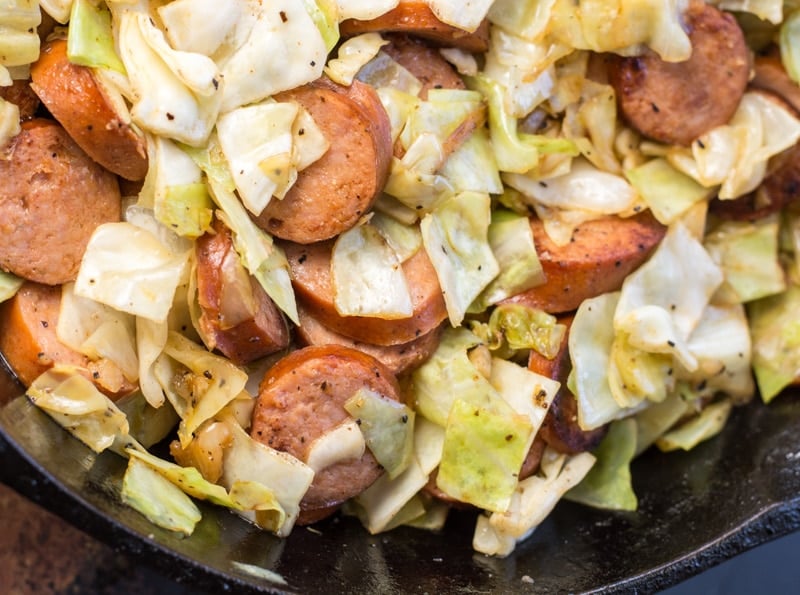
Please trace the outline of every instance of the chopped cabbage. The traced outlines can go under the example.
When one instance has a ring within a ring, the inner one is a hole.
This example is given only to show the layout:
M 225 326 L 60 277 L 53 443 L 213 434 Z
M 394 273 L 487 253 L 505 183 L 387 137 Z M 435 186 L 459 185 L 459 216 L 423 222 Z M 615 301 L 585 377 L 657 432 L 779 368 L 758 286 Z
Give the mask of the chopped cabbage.
M 95 4 L 87 0 L 75 0 L 72 5 L 67 41 L 67 55 L 70 62 L 84 66 L 108 68 L 125 74 L 125 67 L 116 52 L 111 25 L 111 15 L 107 6 L 103 3 Z
M 20 120 L 20 114 L 18 106 L 0 97 L 0 148 L 4 148 L 7 143 L 21 131 Z
M 478 398 L 459 395 L 453 403 L 448 415 L 442 456 L 437 477 L 437 487 L 451 497 L 486 510 L 502 512 L 507 509 L 518 484 L 518 474 L 533 437 L 533 427 L 527 415 L 519 414 L 500 397 L 487 393 Z
M 372 216 L 369 223 L 376 228 L 389 246 L 395 253 L 400 262 L 405 262 L 415 254 L 422 246 L 422 238 L 418 226 L 407 225 L 397 219 L 390 214 L 386 214 L 375 211 Z
M 636 450 L 633 456 L 638 456 L 654 443 L 656 439 L 662 435 L 688 413 L 691 405 L 684 399 L 679 391 L 675 391 L 660 403 L 652 403 L 645 409 L 636 414 L 633 418 L 636 422 Z
M 796 317 L 800 305 L 800 287 L 791 283 L 783 293 L 751 302 L 747 306 L 747 311 L 752 339 L 753 359 L 752 364 L 761 398 L 767 404 L 792 382 L 800 376 L 800 320 Z
M 39 0 L 42 10 L 59 23 L 63 24 L 67 23 L 70 17 L 73 0 Z M 36 4 L 33 2 L 26 2 L 29 4 Z
M 260 101 L 279 92 L 297 87 L 321 77 L 327 54 L 326 42 L 315 22 L 307 11 L 304 3 L 293 0 L 273 0 L 269 3 L 258 0 L 237 0 L 242 3 L 241 13 L 232 31 L 225 39 L 225 43 L 215 52 L 214 57 L 225 83 L 224 98 L 220 107 L 223 113 L 241 106 Z
M 472 32 L 476 30 L 486 16 L 494 0 L 474 0 L 466 3 L 459 0 L 425 0 L 431 10 L 439 20 L 452 26 L 467 31 Z
M 534 372 L 509 361 L 494 357 L 491 364 L 490 382 L 508 404 L 519 414 L 526 416 L 531 425 L 532 430 L 530 438 L 531 442 L 542 425 L 551 404 L 561 386 L 560 382 Z
M 37 29 L 41 21 L 41 15 L 38 2 L 31 0 L 7 0 L 0 11 L 0 71 L 5 71 L 5 67 L 25 66 L 37 61 L 39 54 L 40 42 Z M 69 7 L 66 7 L 67 17 L 69 13 Z
M 625 176 L 645 202 L 658 221 L 666 225 L 671 224 L 684 214 L 690 207 L 710 197 L 712 191 L 702 186 L 685 174 L 677 170 L 666 160 L 662 158 L 656 158 L 625 172 Z
M 336 0 L 303 0 L 306 10 L 317 27 L 324 42 L 327 51 L 330 52 L 336 45 L 340 38 L 338 25 L 340 16 L 339 7 Z
M 656 440 L 656 446 L 661 450 L 666 452 L 679 449 L 690 450 L 700 442 L 711 438 L 719 433 L 724 426 L 732 410 L 732 404 L 730 400 L 724 400 L 719 402 L 708 405 L 696 416 L 663 435 Z
M 762 20 L 768 21 L 773 24 L 780 24 L 783 20 L 783 0 L 715 0 L 713 3 L 717 5 L 721 10 L 730 11 L 735 13 L 744 12 L 750 13 Z
M 778 258 L 778 239 L 779 223 L 775 216 L 755 222 L 724 222 L 710 230 L 705 236 L 703 244 L 707 251 L 723 271 L 725 281 L 715 297 L 718 302 L 722 300 L 733 303 L 743 303 L 782 292 L 786 287 L 785 275 Z
M 124 413 L 107 397 L 101 393 L 90 380 L 81 374 L 80 370 L 71 366 L 57 365 L 35 379 L 26 392 L 29 399 L 58 423 L 95 452 L 99 453 L 117 444 L 117 448 L 125 448 L 123 442 L 134 442 L 129 435 L 129 425 Z
M 190 52 L 212 56 L 231 33 L 244 12 L 245 3 L 240 1 L 230 1 L 221 3 L 216 0 L 174 0 L 155 8 L 164 26 L 165 33 L 172 47 L 179 51 Z
M 217 67 L 211 59 L 201 54 L 177 51 L 170 48 L 161 30 L 157 28 L 149 15 L 126 6 L 112 4 L 112 15 L 119 21 L 118 32 L 119 55 L 127 71 L 133 96 L 131 116 L 137 125 L 156 134 L 177 140 L 193 146 L 200 146 L 207 141 L 218 115 L 223 96 L 223 80 Z
M 470 305 L 501 270 L 487 239 L 491 215 L 490 196 L 481 193 L 463 192 L 453 197 L 441 205 L 432 213 L 423 218 L 420 225 L 425 248 L 436 271 L 442 290 L 450 321 L 453 326 L 459 326 Z
M 504 354 L 506 347 L 512 351 L 524 349 L 533 349 L 548 358 L 553 359 L 557 354 L 566 331 L 566 326 L 558 323 L 556 317 L 536 308 L 514 303 L 504 303 L 494 308 L 487 323 L 472 320 L 467 323 L 472 332 L 479 336 L 490 349 Z
M 309 448 L 305 463 L 316 472 L 336 463 L 358 459 L 364 454 L 366 447 L 365 437 L 356 421 L 352 420 L 342 423 L 313 441 Z
M 502 194 L 503 186 L 488 134 L 485 128 L 478 128 L 446 159 L 438 172 L 451 183 L 455 192 L 470 191 L 494 194 Z
M 141 460 L 131 457 L 124 476 L 121 493 L 122 501 L 145 516 L 151 522 L 160 527 L 187 535 L 191 535 L 196 525 L 202 518 L 201 512 L 190 498 L 179 488 Z
M 379 394 L 365 388 L 361 388 L 345 402 L 344 407 L 352 417 L 356 419 L 370 450 L 379 464 L 384 468 L 391 479 L 395 478 L 409 466 L 413 455 L 413 445 L 415 412 L 404 404 L 383 397 Z
M 793 81 L 800 83 L 800 42 L 797 41 L 800 36 L 800 11 L 796 10 L 785 19 L 780 28 L 779 43 L 781 60 L 788 75 Z
M 207 420 L 211 418 L 243 391 L 248 378 L 246 373 L 224 357 L 213 354 L 176 332 L 170 330 L 164 351 L 174 362 L 170 376 L 160 379 L 162 388 L 181 419 L 177 434 L 184 449 L 189 444 L 195 431 Z
M 356 77 L 359 81 L 369 84 L 376 89 L 381 97 L 382 102 L 393 123 L 393 130 L 395 129 L 394 120 L 391 115 L 399 110 L 392 109 L 392 100 L 403 95 L 410 96 L 404 99 L 404 103 L 410 101 L 416 106 L 416 99 L 422 89 L 422 82 L 414 75 L 383 51 L 378 51 L 374 58 L 364 65 L 359 71 Z M 404 113 L 409 114 L 409 110 L 405 108 Z M 406 118 L 402 118 L 402 125 Z M 410 97 L 414 98 L 413 102 Z
M 230 489 L 239 482 L 253 482 L 264 485 L 272 490 L 277 501 L 286 514 L 284 521 L 281 526 L 274 529 L 275 534 L 283 538 L 289 534 L 299 514 L 299 504 L 314 478 L 314 471 L 302 462 L 287 453 L 274 450 L 250 438 L 236 420 L 226 418 L 222 420 L 228 428 L 233 439 L 231 445 L 225 449 L 221 484 Z M 257 511 L 238 511 L 241 515 L 261 525 L 262 521 L 271 521 L 270 516 L 262 520 Z
M 103 358 L 111 361 L 121 370 L 128 381 L 133 382 L 138 380 L 138 359 L 135 342 L 135 317 L 88 298 L 78 296 L 74 292 L 74 284 L 68 283 L 62 286 L 61 302 L 56 330 L 59 341 L 93 360 Z
M 23 284 L 24 280 L 10 273 L 0 271 L 0 303 L 12 298 Z
M 349 39 L 340 46 L 337 51 L 337 58 L 330 60 L 324 70 L 326 75 L 333 81 L 342 85 L 349 86 L 361 68 L 377 55 L 381 47 L 389 42 L 383 39 L 379 33 L 366 33 Z
M 340 22 L 347 19 L 368 20 L 373 19 L 384 14 L 394 8 L 399 4 L 399 0 L 336 0 L 338 6 L 339 18 Z
M 151 319 L 156 322 L 165 320 L 171 307 L 177 286 L 188 272 L 188 261 L 191 251 L 176 253 L 151 232 L 127 222 L 105 223 L 96 228 L 89 241 L 75 284 L 75 294 L 109 305 L 120 311 Z
M 179 421 L 179 417 L 171 406 L 152 407 L 141 392 L 137 391 L 116 401 L 116 404 L 125 415 L 129 424 L 129 432 L 132 437 L 145 448 L 149 448 L 163 440 L 172 433 Z
M 579 484 L 571 489 L 564 495 L 565 499 L 604 509 L 635 511 L 639 502 L 633 489 L 630 468 L 630 464 L 636 452 L 637 426 L 633 419 L 625 419 L 611 423 L 608 433 L 597 448 L 592 454 L 596 457 L 596 462 Z
M 331 260 L 331 275 L 334 292 L 334 306 L 341 316 L 363 316 L 390 319 L 411 317 L 414 309 L 410 292 L 401 264 L 396 254 L 376 228 L 368 223 L 362 223 L 339 235 L 334 245 Z

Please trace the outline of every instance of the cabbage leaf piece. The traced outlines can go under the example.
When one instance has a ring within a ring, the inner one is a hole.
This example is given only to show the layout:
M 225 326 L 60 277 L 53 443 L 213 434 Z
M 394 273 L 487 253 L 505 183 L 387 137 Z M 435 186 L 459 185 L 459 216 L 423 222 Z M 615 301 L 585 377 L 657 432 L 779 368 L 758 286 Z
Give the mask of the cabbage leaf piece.
M 409 466 L 413 455 L 413 444 L 415 412 L 404 404 L 383 397 L 379 394 L 366 388 L 361 388 L 345 402 L 344 407 L 352 417 L 358 421 L 358 425 L 364 435 L 367 446 L 380 464 L 386 471 L 390 479 L 394 479 Z
M 109 68 L 125 75 L 125 67 L 115 50 L 111 22 L 111 14 L 105 3 L 94 4 L 88 0 L 74 0 L 70 13 L 67 43 L 67 56 L 72 63 L 95 68 Z
M 326 75 L 336 83 L 347 86 L 351 85 L 355 77 L 362 67 L 374 58 L 379 52 L 381 47 L 389 43 L 388 41 L 383 39 L 379 33 L 366 33 L 351 38 L 344 42 L 337 50 L 337 58 L 328 61 L 325 70 Z
M 464 192 L 449 199 L 421 221 L 420 225 L 425 248 L 437 274 L 442 290 L 450 321 L 453 326 L 459 326 L 470 305 L 501 270 L 488 241 L 491 199 L 487 194 Z
M 721 401 L 707 405 L 699 414 L 666 433 L 657 439 L 655 444 L 661 450 L 666 452 L 680 449 L 688 451 L 701 442 L 711 438 L 719 433 L 724 426 L 732 410 L 732 403 L 728 398 Z
M 0 303 L 12 298 L 23 284 L 25 280 L 5 271 L 0 271 Z
M 638 505 L 638 500 L 634 492 L 631 479 L 630 464 L 636 452 L 637 426 L 635 419 L 629 418 L 612 422 L 607 434 L 593 453 L 597 460 L 582 481 L 564 495 L 565 499 L 604 509 L 634 511 Z

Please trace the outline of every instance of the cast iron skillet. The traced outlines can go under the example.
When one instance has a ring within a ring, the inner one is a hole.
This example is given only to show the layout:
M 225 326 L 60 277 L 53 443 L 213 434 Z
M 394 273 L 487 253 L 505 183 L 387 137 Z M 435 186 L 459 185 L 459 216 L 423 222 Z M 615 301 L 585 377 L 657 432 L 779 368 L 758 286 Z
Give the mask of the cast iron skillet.
M 562 501 L 543 525 L 506 560 L 477 555 L 471 550 L 472 514 L 453 513 L 441 535 L 405 528 L 371 537 L 351 518 L 334 517 L 310 529 L 298 527 L 286 541 L 261 532 L 223 509 L 203 506 L 204 517 L 191 538 L 182 539 L 153 525 L 118 501 L 119 483 L 125 464 L 114 454 L 95 455 L 30 404 L 0 360 L 0 480 L 99 539 L 178 580 L 210 592 L 281 593 L 534 592 L 651 592 L 663 589 L 757 545 L 800 528 L 800 394 L 785 394 L 767 407 L 757 402 L 735 411 L 723 434 L 686 453 L 645 452 L 634 464 L 634 486 L 641 502 L 636 513 L 608 513 Z M 246 568 L 266 568 L 286 579 L 283 586 Z

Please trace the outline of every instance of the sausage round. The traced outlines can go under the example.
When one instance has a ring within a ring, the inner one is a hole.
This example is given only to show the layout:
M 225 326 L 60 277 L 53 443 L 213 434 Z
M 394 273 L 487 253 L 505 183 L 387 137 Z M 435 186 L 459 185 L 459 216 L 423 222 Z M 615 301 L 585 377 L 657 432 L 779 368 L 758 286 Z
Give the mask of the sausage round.
M 606 217 L 581 223 L 574 232 L 571 242 L 563 246 L 554 244 L 544 231 L 543 222 L 533 217 L 531 223 L 536 248 L 546 279 L 545 283 L 508 299 L 508 302 L 519 303 L 538 308 L 550 313 L 563 313 L 573 311 L 586 299 L 620 288 L 626 276 L 641 265 L 649 256 L 664 236 L 666 229 L 648 211 L 629 218 Z
M 289 453 L 301 460 L 306 461 L 314 441 L 347 420 L 349 415 L 342 405 L 361 388 L 369 389 L 387 398 L 401 402 L 400 389 L 395 378 L 388 369 L 372 357 L 359 351 L 336 345 L 307 347 L 289 354 L 267 371 L 261 384 L 252 419 L 251 434 L 253 438 L 275 449 Z M 318 520 L 325 511 L 332 512 L 342 502 L 359 494 L 373 483 L 384 471 L 367 449 L 359 459 L 339 462 L 318 471 L 301 504 L 302 515 L 300 521 Z
M 420 98 L 427 99 L 429 89 L 466 89 L 464 82 L 450 63 L 445 60 L 437 50 L 419 41 L 405 35 L 392 35 L 386 37 L 391 43 L 380 48 L 387 54 L 415 77 L 422 83 L 422 88 L 419 94 Z
M 234 249 L 230 230 L 219 219 L 213 222 L 213 232 L 209 232 L 198 238 L 196 245 L 198 301 L 201 311 L 198 322 L 205 342 L 210 349 L 217 349 L 235 363 L 242 365 L 278 351 L 287 347 L 290 339 L 288 326 L 281 312 L 261 286 L 242 266 Z M 245 319 L 227 320 L 226 300 L 235 302 L 247 301 L 256 309 Z
M 341 316 L 336 310 L 334 300 L 334 289 L 331 274 L 331 260 L 333 240 L 309 245 L 287 243 L 283 245 L 289 264 L 297 299 L 325 326 L 340 334 L 362 342 L 380 345 L 395 345 L 406 344 L 434 330 L 448 317 L 437 275 L 424 249 L 420 250 L 402 265 L 411 294 L 413 313 L 412 317 L 391 320 L 371 317 Z
M 46 284 L 55 285 L 74 280 L 87 244 L 95 228 L 103 223 L 119 221 L 121 208 L 119 188 L 116 177 L 89 158 L 57 123 L 48 120 L 35 119 L 23 123 L 22 130 L 6 147 L 0 157 L 0 238 L 0 268 L 24 278 Z
M 424 1 L 404 0 L 397 7 L 374 19 L 364 20 L 348 19 L 339 24 L 342 37 L 348 37 L 369 32 L 392 32 L 405 33 L 424 38 L 442 46 L 457 47 L 473 53 L 480 53 L 488 50 L 489 30 L 488 21 L 484 20 L 475 32 L 471 33 L 444 23 L 438 19 Z
M 363 214 L 367 212 L 385 185 L 392 157 L 391 124 L 378 95 L 369 85 L 356 81 L 349 87 L 340 86 L 326 79 L 321 79 L 313 83 L 275 95 L 276 101 L 295 101 L 307 110 L 330 143 L 330 148 L 321 158 L 300 172 L 295 183 L 283 199 L 273 198 L 255 221 L 262 229 L 278 237 L 300 243 L 310 243 L 331 238 L 351 228 Z
M 140 180 L 144 178 L 148 167 L 148 163 L 144 138 L 122 119 L 95 78 L 92 69 L 69 62 L 66 52 L 66 41 L 59 39 L 44 43 L 39 59 L 31 68 L 32 88 L 56 120 L 60 122 L 77 144 L 93 159 L 109 170 L 127 179 Z
M 619 107 L 626 120 L 644 135 L 662 142 L 687 146 L 698 137 L 715 127 L 728 122 L 737 108 L 746 87 L 750 71 L 750 55 L 741 29 L 733 17 L 704 2 L 692 2 L 684 15 L 692 50 L 691 57 L 685 61 L 676 63 L 664 62 L 653 51 L 637 57 L 619 58 L 610 65 L 609 78 L 616 91 Z
M 39 97 L 32 91 L 29 80 L 14 80 L 11 86 L 0 86 L 0 97 L 14 104 L 19 108 L 20 116 L 20 120 L 24 121 L 34 117 L 39 107 Z
M 125 379 L 117 367 L 105 360 L 92 361 L 59 341 L 56 332 L 61 301 L 62 287 L 50 286 L 26 281 L 11 299 L 0 304 L 0 350 L 19 379 L 25 386 L 29 386 L 37 377 L 58 363 L 77 366 L 88 370 L 87 374 L 102 392 L 113 398 L 120 397 L 133 391 L 136 387 Z
M 324 345 L 335 344 L 359 350 L 374 357 L 382 363 L 396 375 L 415 369 L 427 360 L 438 347 L 442 329 L 441 325 L 433 330 L 407 343 L 386 346 L 367 343 L 349 338 L 328 328 L 315 317 L 302 305 L 298 304 L 298 312 L 300 324 L 296 329 L 297 337 L 303 345 Z
M 571 370 L 571 363 L 568 351 L 568 331 L 563 338 L 557 354 L 553 359 L 548 359 L 534 350 L 530 351 L 528 365 L 530 370 L 557 381 L 561 382 L 561 387 L 553 399 L 537 436 L 557 451 L 570 454 L 575 454 L 595 448 L 607 433 L 608 425 L 587 431 L 581 430 L 577 420 L 577 402 L 573 394 L 566 386 L 568 376 Z M 558 320 L 568 326 L 572 324 L 572 315 Z

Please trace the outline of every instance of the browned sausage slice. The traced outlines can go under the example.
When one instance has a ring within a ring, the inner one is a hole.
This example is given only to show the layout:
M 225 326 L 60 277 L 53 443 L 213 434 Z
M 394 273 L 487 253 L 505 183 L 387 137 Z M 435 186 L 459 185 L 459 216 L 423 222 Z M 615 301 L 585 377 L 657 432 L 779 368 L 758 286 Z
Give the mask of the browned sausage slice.
M 302 305 L 298 304 L 298 312 L 300 324 L 296 329 L 297 337 L 303 345 L 323 345 L 336 344 L 359 350 L 374 357 L 382 363 L 396 375 L 415 369 L 427 360 L 438 347 L 442 329 L 441 325 L 433 330 L 407 343 L 384 346 L 354 340 L 326 327 Z
M 430 89 L 466 89 L 465 84 L 451 64 L 445 60 L 437 50 L 419 41 L 405 35 L 392 35 L 386 37 L 391 43 L 380 48 L 395 61 L 417 78 L 423 85 L 419 95 L 422 99 L 426 99 Z
M 288 243 L 284 245 L 297 298 L 322 324 L 338 333 L 359 341 L 380 345 L 396 345 L 408 343 L 434 330 L 447 318 L 447 312 L 436 273 L 425 251 L 421 249 L 402 265 L 412 299 L 413 315 L 408 318 L 386 320 L 379 318 L 339 315 L 334 305 L 334 290 L 331 274 L 331 257 L 334 241 L 328 241 L 310 245 L 303 245 Z
M 0 304 L 0 350 L 13 370 L 24 385 L 28 386 L 40 375 L 57 363 L 79 366 L 86 369 L 99 389 L 113 398 L 132 392 L 136 388 L 122 376 L 118 368 L 106 361 L 91 362 L 83 355 L 73 350 L 59 341 L 56 334 L 61 301 L 62 288 L 26 281 L 12 299 Z
M 750 71 L 749 52 L 742 31 L 733 16 L 703 2 L 692 2 L 684 16 L 692 48 L 692 55 L 687 61 L 675 63 L 664 62 L 653 51 L 637 57 L 620 58 L 610 65 L 609 78 L 615 89 L 621 111 L 628 122 L 646 136 L 667 143 L 687 146 L 698 137 L 715 127 L 728 122 L 737 108 L 746 87 Z
M 369 85 L 356 81 L 349 87 L 340 86 L 326 79 L 320 79 L 314 83 L 275 95 L 277 101 L 296 101 L 307 110 L 330 143 L 330 148 L 321 158 L 299 173 L 297 181 L 282 200 L 273 198 L 256 221 L 261 228 L 278 237 L 300 243 L 310 243 L 331 238 L 351 228 L 363 214 L 367 212 L 385 185 L 392 157 L 391 124 L 378 95 Z
M 281 360 L 267 372 L 260 386 L 258 400 L 253 413 L 251 433 L 253 438 L 273 448 L 289 453 L 303 461 L 307 460 L 313 442 L 347 420 L 349 416 L 343 404 L 361 388 L 366 388 L 394 401 L 401 401 L 400 389 L 394 376 L 379 362 L 370 356 L 359 351 L 336 345 L 307 347 L 293 352 Z M 368 449 L 359 459 L 339 462 L 318 471 L 301 504 L 301 523 L 320 519 L 324 510 L 332 512 L 336 506 L 366 489 L 381 475 L 382 469 Z
M 754 76 L 750 83 L 753 87 L 774 93 L 783 99 L 793 108 L 795 112 L 800 113 L 800 86 L 788 76 L 781 60 L 779 52 L 776 46 L 772 46 L 765 54 L 757 56 L 754 61 Z
M 89 68 L 71 63 L 67 57 L 65 40 L 53 40 L 42 47 L 40 58 L 31 68 L 32 88 L 55 118 L 60 122 L 75 141 L 90 157 L 111 171 L 127 179 L 140 180 L 145 177 L 148 165 L 144 138 L 127 123 L 122 120 Z
M 577 420 L 577 400 L 565 384 L 571 369 L 571 363 L 568 351 L 568 331 L 563 337 L 558 353 L 553 359 L 548 359 L 534 350 L 530 350 L 528 368 L 532 371 L 562 383 L 561 387 L 555 396 L 537 436 L 557 451 L 570 454 L 575 454 L 595 448 L 607 433 L 608 425 L 587 431 L 581 430 Z M 558 319 L 560 323 L 570 326 L 573 319 L 572 315 Z
M 120 196 L 117 178 L 88 157 L 58 123 L 37 119 L 24 122 L 21 131 L 6 147 L 0 157 L 0 268 L 24 278 L 42 283 L 54 285 L 74 280 L 88 242 L 95 228 L 102 223 L 120 221 Z
M 629 218 L 607 217 L 582 223 L 575 231 L 571 242 L 563 246 L 556 245 L 547 235 L 540 220 L 532 218 L 531 223 L 536 248 L 546 279 L 545 283 L 513 297 L 507 301 L 525 304 L 552 313 L 563 313 L 575 310 L 585 299 L 619 289 L 626 276 L 641 265 L 649 256 L 664 236 L 666 229 L 648 211 Z
M 470 33 L 444 23 L 438 19 L 425 2 L 404 0 L 397 7 L 378 17 L 368 20 L 347 19 L 340 24 L 341 36 L 348 37 L 369 32 L 392 32 L 405 33 L 424 38 L 443 46 L 460 48 L 473 53 L 485 52 L 488 48 L 489 32 L 488 21 L 484 20 L 475 32 Z
M 220 220 L 214 220 L 213 231 L 202 235 L 196 243 L 198 300 L 201 310 L 199 323 L 205 342 L 210 349 L 217 349 L 237 364 L 246 364 L 287 347 L 290 339 L 287 324 L 280 311 L 258 282 L 248 274 L 241 264 L 234 248 L 230 230 Z
M 11 86 L 0 86 L 0 97 L 14 104 L 19 108 L 20 116 L 20 120 L 27 120 L 34 117 L 39 106 L 39 97 L 32 91 L 29 80 L 14 80 Z

